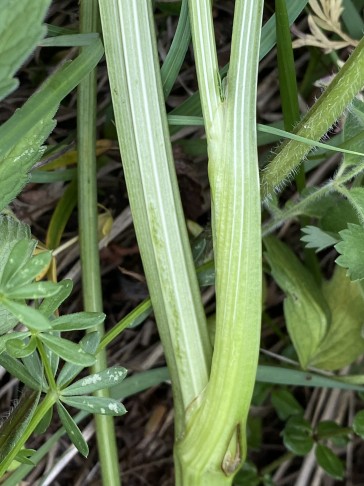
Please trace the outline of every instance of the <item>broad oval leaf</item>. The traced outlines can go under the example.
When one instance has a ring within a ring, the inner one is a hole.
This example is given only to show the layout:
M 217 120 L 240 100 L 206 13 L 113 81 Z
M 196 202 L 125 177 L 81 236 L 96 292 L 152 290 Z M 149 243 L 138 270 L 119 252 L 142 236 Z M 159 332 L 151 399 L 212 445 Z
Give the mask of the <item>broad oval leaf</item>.
M 81 395 L 88 394 L 92 393 L 98 390 L 110 388 L 118 384 L 123 381 L 127 374 L 127 370 L 123 367 L 115 366 L 94 374 L 89 375 L 77 381 L 71 385 L 61 391 L 63 396 Z
M 57 402 L 56 404 L 59 417 L 67 433 L 67 434 L 71 441 L 77 449 L 84 457 L 88 457 L 89 449 L 87 443 L 84 438 L 80 430 L 77 425 L 74 421 L 71 416 L 61 402 Z
M 315 455 L 317 462 L 325 471 L 328 474 L 332 477 L 338 480 L 343 480 L 345 472 L 345 468 L 343 463 L 334 453 L 331 449 L 326 446 L 321 444 L 317 444 L 315 452 Z
M 302 456 L 306 455 L 313 448 L 314 442 L 312 435 L 312 429 L 309 423 L 303 417 L 295 416 L 289 419 L 283 432 L 283 439 L 285 447 L 292 452 L 297 455 Z
M 43 334 L 39 334 L 38 338 L 51 349 L 54 353 L 58 354 L 61 358 L 77 365 L 81 365 L 84 367 L 88 366 L 92 366 L 95 362 L 96 358 L 90 354 L 84 352 L 81 346 L 63 338 L 46 333 L 41 333 Z
M 364 410 L 361 410 L 355 415 L 352 427 L 355 433 L 364 439 Z
M 67 397 L 61 396 L 60 399 L 65 403 L 73 407 L 95 414 L 108 415 L 119 416 L 125 414 L 126 410 L 123 404 L 116 400 L 112 398 L 101 397 L 91 396 L 77 396 Z

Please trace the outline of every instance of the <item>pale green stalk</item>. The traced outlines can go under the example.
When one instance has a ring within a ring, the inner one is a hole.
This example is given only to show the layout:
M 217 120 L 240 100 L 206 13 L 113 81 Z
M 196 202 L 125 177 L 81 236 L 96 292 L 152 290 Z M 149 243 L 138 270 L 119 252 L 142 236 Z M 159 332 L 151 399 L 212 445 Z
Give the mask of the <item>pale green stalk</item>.
M 83 297 L 85 311 L 103 312 L 99 258 L 98 237 L 97 187 L 96 182 L 96 99 L 96 68 L 83 79 L 78 88 L 77 114 L 78 178 L 78 199 L 80 250 L 82 269 Z M 121 484 L 114 426 L 114 420 L 112 416 L 95 414 L 96 433 L 103 486 L 117 486 Z M 98 12 L 97 0 L 83 0 L 80 6 L 80 33 L 97 32 Z M 91 372 L 96 373 L 107 368 L 106 350 L 100 350 Z M 101 390 L 95 394 L 104 397 L 109 397 L 109 390 Z M 105 328 L 101 325 L 96 329 L 102 336 Z
M 206 386 L 210 370 L 211 350 L 200 293 L 192 258 L 178 188 L 170 141 L 158 60 L 151 1 L 109 0 L 99 1 L 108 70 L 122 160 L 135 229 L 159 332 L 163 345 L 172 382 L 174 398 L 177 436 L 183 433 L 185 424 L 185 410 Z
M 217 67 L 210 1 L 190 1 L 190 17 L 200 91 L 208 143 L 209 172 L 213 203 L 213 229 L 215 256 L 217 313 L 215 344 L 209 383 L 201 399 L 201 406 L 190 416 L 185 436 L 176 449 L 178 485 L 229 485 L 246 455 L 246 422 L 255 381 L 259 350 L 261 311 L 261 292 L 262 280 L 260 195 L 256 135 L 256 94 L 259 47 L 263 1 L 236 0 L 230 66 L 226 86 L 220 89 Z

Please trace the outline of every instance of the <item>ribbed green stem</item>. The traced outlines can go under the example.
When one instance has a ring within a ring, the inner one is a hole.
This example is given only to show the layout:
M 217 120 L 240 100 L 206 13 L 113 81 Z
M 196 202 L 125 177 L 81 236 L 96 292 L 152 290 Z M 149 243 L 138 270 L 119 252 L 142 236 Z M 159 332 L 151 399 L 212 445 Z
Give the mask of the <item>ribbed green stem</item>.
M 96 73 L 96 69 L 83 79 L 78 88 L 77 116 L 78 176 L 78 200 L 80 249 L 82 268 L 83 298 L 85 311 L 101 312 L 103 310 L 98 246 L 98 224 L 97 201 L 96 168 Z M 114 426 L 113 417 L 104 415 L 95 415 L 96 433 L 101 469 L 102 479 L 104 486 L 117 486 L 121 484 Z M 97 0 L 83 0 L 80 6 L 80 33 L 97 32 L 98 8 Z M 106 351 L 102 350 L 98 353 L 96 362 L 91 370 L 92 374 L 107 368 Z M 109 396 L 107 389 L 96 394 L 105 397 Z M 102 324 L 95 329 L 104 335 L 104 328 Z
M 259 47 L 263 1 L 236 0 L 235 7 L 230 67 L 227 79 L 222 87 L 215 77 L 215 45 L 210 41 L 213 34 L 211 5 L 209 0 L 198 2 L 190 1 L 191 25 L 200 91 L 208 142 L 209 164 L 209 173 L 213 205 L 213 229 L 216 277 L 216 332 L 210 379 L 197 410 L 191 414 L 185 435 L 176 447 L 177 484 L 193 486 L 231 484 L 234 475 L 246 457 L 246 422 L 255 381 L 259 351 L 261 311 L 262 271 L 260 221 L 261 216 L 256 131 L 256 94 Z

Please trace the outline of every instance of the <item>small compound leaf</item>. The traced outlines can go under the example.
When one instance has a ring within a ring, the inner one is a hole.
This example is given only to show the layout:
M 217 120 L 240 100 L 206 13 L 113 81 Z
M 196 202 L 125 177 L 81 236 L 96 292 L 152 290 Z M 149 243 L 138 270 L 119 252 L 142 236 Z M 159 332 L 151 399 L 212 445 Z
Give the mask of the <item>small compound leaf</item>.
M 310 365 L 321 369 L 330 370 L 338 370 L 350 364 L 358 358 L 364 351 L 363 321 L 364 309 L 364 301 L 360 284 L 357 282 L 351 282 L 349 278 L 345 275 L 345 270 L 337 266 L 333 275 L 330 281 L 324 282 L 322 288 L 324 297 L 329 306 L 332 316 L 329 328 L 324 340 L 320 344 L 316 352 L 311 358 Z
M 332 477 L 338 480 L 343 480 L 345 472 L 345 468 L 343 462 L 335 455 L 333 451 L 326 446 L 321 444 L 317 444 L 315 451 L 315 455 L 317 462 L 326 473 Z
M 332 246 L 336 244 L 339 240 L 332 235 L 326 232 L 315 226 L 310 226 L 310 225 L 303 228 L 302 229 L 304 236 L 301 237 L 301 241 L 305 243 L 305 247 L 308 248 L 313 249 L 317 252 L 321 251 Z
M 95 414 L 107 415 L 120 416 L 126 413 L 126 410 L 123 404 L 116 400 L 112 398 L 101 397 L 91 396 L 76 396 L 68 397 L 60 396 L 62 401 L 70 406 Z
M 352 427 L 355 433 L 359 436 L 364 439 L 364 410 L 361 410 L 355 415 Z
M 31 307 L 21 303 L 2 297 L 0 301 L 4 308 L 15 316 L 17 320 L 25 325 L 30 329 L 34 330 L 43 331 L 50 329 L 51 325 L 47 318 L 37 310 Z
M 4 294 L 7 298 L 12 299 L 35 299 L 49 297 L 57 294 L 60 289 L 57 283 L 50 282 L 44 281 L 40 281 L 42 282 L 37 282 L 10 289 L 11 290 L 4 290 Z
M 31 355 L 35 351 L 36 347 L 36 341 L 34 337 L 28 340 L 16 338 L 9 340 L 6 344 L 6 350 L 8 354 L 14 358 L 22 358 Z
M 312 435 L 312 429 L 309 423 L 303 417 L 295 416 L 289 419 L 283 432 L 283 439 L 285 447 L 290 451 L 299 456 L 303 456 L 307 454 L 313 448 L 314 442 Z
M 84 367 L 91 366 L 95 363 L 95 357 L 90 354 L 84 352 L 81 346 L 63 338 L 49 334 L 43 333 L 38 336 L 39 339 L 55 353 L 59 355 L 63 360 L 71 362 L 71 363 L 84 366 Z
M 89 449 L 87 443 L 84 438 L 80 430 L 75 422 L 64 406 L 59 402 L 57 402 L 57 409 L 59 417 L 67 433 L 67 434 L 71 441 L 77 449 L 84 457 L 88 457 Z
M 0 365 L 8 371 L 12 376 L 16 378 L 23 383 L 29 388 L 34 390 L 38 390 L 42 387 L 43 376 L 35 375 L 29 372 L 27 368 L 19 361 L 13 358 L 6 353 L 2 353 L 0 356 Z
M 25 285 L 31 282 L 48 267 L 51 260 L 51 252 L 45 251 L 38 254 L 33 257 L 24 265 L 12 276 L 7 280 L 6 286 L 8 289 Z
M 277 413 L 278 417 L 282 420 L 287 420 L 291 416 L 297 415 L 301 415 L 305 412 L 302 407 L 295 398 L 291 392 L 284 388 L 280 388 L 272 391 L 271 398 L 271 402 Z
M 344 240 L 335 245 L 335 249 L 341 254 L 336 260 L 337 264 L 347 269 L 349 277 L 353 281 L 364 279 L 364 229 L 362 226 L 349 223 L 347 229 L 340 231 L 340 237 Z
M 72 290 L 73 286 L 73 282 L 68 279 L 57 283 L 59 289 L 58 293 L 52 296 L 45 298 L 40 305 L 38 310 L 47 318 L 51 317 L 54 313 L 59 307 L 67 298 L 70 294 Z
M 103 322 L 105 318 L 105 314 L 101 313 L 93 312 L 80 312 L 62 316 L 57 318 L 52 321 L 52 326 L 53 330 L 62 331 L 85 330 L 97 326 Z
M 94 374 L 89 375 L 77 381 L 63 390 L 62 391 L 62 396 L 83 395 L 92 393 L 98 390 L 110 388 L 114 386 L 123 381 L 128 371 L 124 367 L 115 366 Z
M 57 380 L 57 384 L 60 388 L 73 380 L 80 372 L 85 366 L 76 365 L 67 361 L 62 368 L 58 376 Z M 96 331 L 97 332 L 91 332 L 87 334 L 81 339 L 80 344 L 84 352 L 93 355 L 95 354 L 97 349 L 100 342 L 100 333 Z
M 330 316 L 330 312 L 323 295 L 314 278 L 302 264 L 289 247 L 273 236 L 264 239 L 264 243 L 267 250 L 266 257 L 270 265 L 273 277 L 287 296 L 284 302 L 284 312 L 288 331 L 299 358 L 301 366 L 305 369 L 310 363 L 311 358 L 315 353 L 326 333 Z

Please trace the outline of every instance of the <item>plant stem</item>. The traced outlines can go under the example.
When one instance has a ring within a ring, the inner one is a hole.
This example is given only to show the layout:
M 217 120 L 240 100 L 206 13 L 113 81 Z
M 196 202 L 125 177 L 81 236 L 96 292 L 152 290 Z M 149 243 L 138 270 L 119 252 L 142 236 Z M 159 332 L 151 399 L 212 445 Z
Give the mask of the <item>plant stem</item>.
M 85 310 L 99 312 L 103 310 L 99 261 L 98 236 L 97 194 L 96 177 L 96 155 L 95 151 L 96 143 L 96 68 L 83 79 L 78 88 L 77 117 L 78 173 L 78 197 L 80 251 L 82 267 L 83 297 Z M 113 417 L 96 414 L 95 418 L 97 442 L 101 468 L 102 480 L 105 486 L 117 486 L 121 484 L 114 426 Z M 97 0 L 83 0 L 80 6 L 80 33 L 97 32 L 98 14 L 98 5 Z M 102 349 L 97 355 L 96 362 L 90 372 L 95 373 L 104 370 L 107 366 L 106 351 Z M 96 393 L 97 396 L 108 397 L 108 390 L 102 390 Z M 104 327 L 101 323 L 96 329 L 102 336 L 104 332 Z
M 209 0 L 198 2 L 190 1 L 190 16 L 199 85 L 208 144 L 209 164 L 209 174 L 212 196 L 212 213 L 216 279 L 216 336 L 209 383 L 201 398 L 201 403 L 190 415 L 185 436 L 176 446 L 177 484 L 190 486 L 231 484 L 235 473 L 244 461 L 246 454 L 246 421 L 254 386 L 259 352 L 261 310 L 262 274 L 260 220 L 261 216 L 256 131 L 256 94 L 259 47 L 263 1 L 252 1 L 236 0 L 235 7 L 230 66 L 226 81 L 220 86 L 216 65 L 216 49 L 213 37 L 211 4 Z
M 313 140 L 320 140 L 335 123 L 352 100 L 362 88 L 364 84 L 364 37 L 344 65 L 318 100 L 307 113 L 295 129 L 294 134 Z M 262 174 L 262 189 L 264 198 L 268 197 L 273 191 L 279 191 L 290 178 L 302 160 L 310 150 L 305 144 L 290 140 L 282 144 L 280 150 Z
M 126 183 L 135 228 L 152 303 L 172 382 L 175 411 L 175 427 L 177 436 L 184 433 L 186 409 L 202 391 L 207 384 L 211 357 L 211 348 L 198 284 L 194 267 L 179 193 L 169 135 L 160 74 L 151 1 L 139 1 L 119 0 L 114 2 L 100 0 L 100 9 L 111 90 Z

